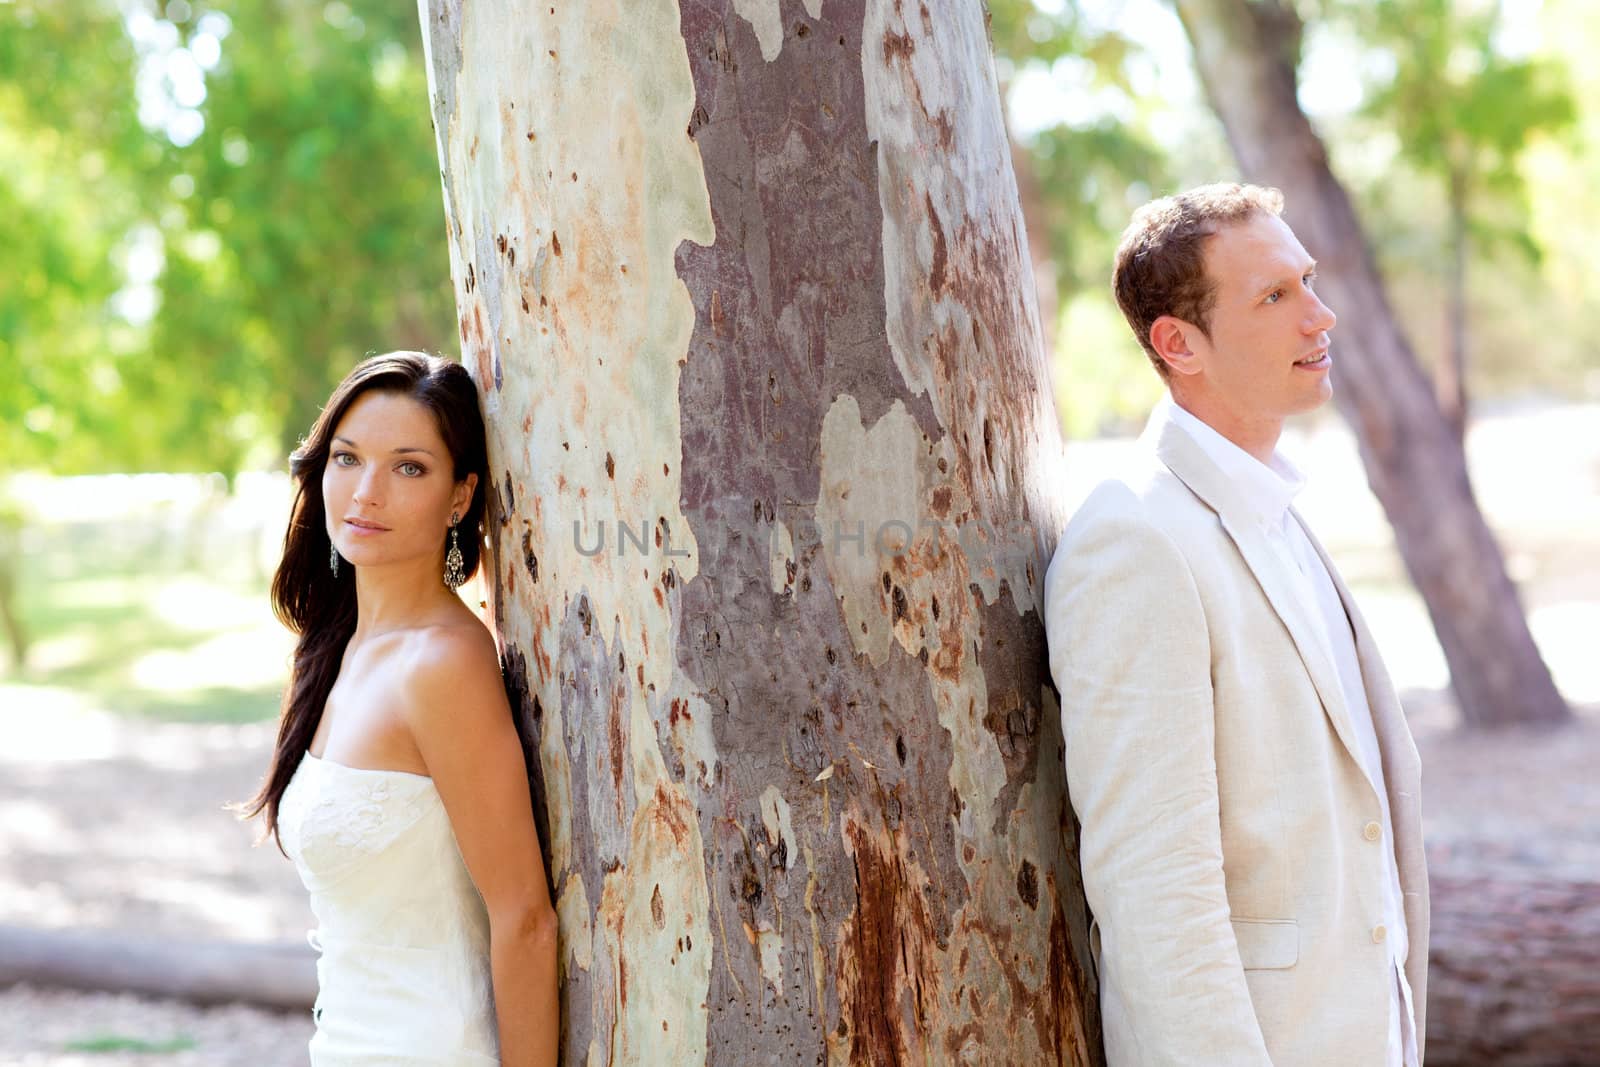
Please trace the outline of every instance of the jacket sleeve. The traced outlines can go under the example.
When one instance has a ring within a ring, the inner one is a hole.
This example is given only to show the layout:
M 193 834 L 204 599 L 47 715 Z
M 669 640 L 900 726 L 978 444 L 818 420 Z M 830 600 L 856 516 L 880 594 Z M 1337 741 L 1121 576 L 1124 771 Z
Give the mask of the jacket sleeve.
M 1187 563 L 1170 537 L 1111 495 L 1110 507 L 1095 509 L 1093 496 L 1063 538 L 1045 578 L 1046 622 L 1051 672 L 1060 693 L 1069 797 L 1081 823 L 1080 856 L 1085 893 L 1101 934 L 1101 979 L 1111 1016 L 1106 1019 L 1109 1063 L 1151 1067 L 1271 1067 L 1251 1000 L 1230 918 L 1224 879 L 1215 755 L 1209 636 L 1199 593 Z

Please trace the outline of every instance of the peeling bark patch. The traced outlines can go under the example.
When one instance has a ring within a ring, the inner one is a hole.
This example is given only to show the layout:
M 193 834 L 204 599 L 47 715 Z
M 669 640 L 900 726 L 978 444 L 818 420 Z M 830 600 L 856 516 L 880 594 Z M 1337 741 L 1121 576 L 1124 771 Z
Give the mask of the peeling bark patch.
M 1039 894 L 1037 871 L 1034 865 L 1030 860 L 1024 859 L 1019 870 L 1017 881 L 1017 890 L 1019 898 L 1031 909 L 1037 909 Z
M 929 272 L 928 285 L 932 293 L 937 297 L 946 288 L 947 282 L 948 251 L 943 230 L 930 194 L 925 194 L 925 204 L 933 241 L 932 260 Z
M 531 527 L 524 530 L 521 543 L 525 568 L 532 582 L 537 583 L 539 579 L 539 571 L 538 560 L 533 548 Z
M 924 957 L 931 954 L 934 940 L 923 888 L 900 856 L 884 848 L 881 837 L 850 820 L 844 828 L 854 863 L 856 907 L 843 935 L 838 975 L 843 1025 L 847 1019 L 851 1062 L 894 1065 L 917 1063 L 916 1051 L 934 991 L 926 986 L 938 982 L 937 969 L 926 967 Z
M 889 32 L 884 34 L 882 48 L 883 59 L 886 64 L 899 59 L 909 59 L 915 49 L 915 45 L 909 33 L 899 33 Z

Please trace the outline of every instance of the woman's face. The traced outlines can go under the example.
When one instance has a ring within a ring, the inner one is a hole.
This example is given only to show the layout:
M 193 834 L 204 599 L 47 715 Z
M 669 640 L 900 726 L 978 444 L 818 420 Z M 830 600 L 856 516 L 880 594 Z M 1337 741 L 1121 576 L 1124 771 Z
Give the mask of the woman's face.
M 470 474 L 459 484 L 453 480 L 453 461 L 438 432 L 435 416 L 406 394 L 373 390 L 361 395 L 348 409 L 336 427 L 322 481 L 329 536 L 342 557 L 357 566 L 377 566 L 418 559 L 437 560 L 442 553 L 452 514 L 464 515 L 475 487 L 476 475 Z

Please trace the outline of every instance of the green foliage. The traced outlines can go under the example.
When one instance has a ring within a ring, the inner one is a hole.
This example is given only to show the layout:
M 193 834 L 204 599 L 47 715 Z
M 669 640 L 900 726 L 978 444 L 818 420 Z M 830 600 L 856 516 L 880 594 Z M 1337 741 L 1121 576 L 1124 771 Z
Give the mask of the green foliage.
M 1508 56 L 1495 46 L 1500 20 L 1499 5 L 1473 6 L 1439 0 L 1380 0 L 1353 6 L 1350 17 L 1367 46 L 1386 55 L 1388 76 L 1375 79 L 1364 113 L 1395 134 L 1403 158 L 1441 180 L 1446 197 L 1467 214 L 1472 233 L 1479 243 L 1507 245 L 1536 260 L 1539 247 L 1527 237 L 1526 186 L 1517 161 L 1535 137 L 1568 129 L 1576 116 L 1562 66 L 1549 60 Z M 1513 209 L 1508 212 L 1473 212 L 1485 199 Z
M 278 467 L 339 376 L 365 353 L 390 348 L 457 349 L 441 196 L 415 7 L 378 0 L 12 0 L 0 3 L 0 325 L 0 472 L 43 467 L 60 473 L 152 469 L 221 470 Z M 1471 235 L 1475 367 L 1504 381 L 1577 379 L 1600 363 L 1584 336 L 1600 305 L 1592 237 L 1600 222 L 1591 192 L 1600 179 L 1600 129 L 1589 57 L 1600 44 L 1600 21 L 1586 0 L 1546 0 L 1546 44 L 1532 56 L 1505 49 L 1490 0 L 1299 0 L 1311 32 L 1342 31 L 1369 92 L 1358 116 L 1322 123 L 1336 161 L 1352 181 L 1419 348 L 1439 334 L 1450 190 L 1463 196 Z M 1110 103 L 1026 136 L 1017 167 L 1039 192 L 1025 203 L 1030 231 L 1051 247 L 1061 311 L 1058 376 L 1073 432 L 1112 426 L 1149 392 L 1149 371 L 1131 340 L 1122 338 L 1105 288 L 1114 244 L 1133 207 L 1151 196 L 1235 173 L 1214 120 L 1193 102 L 1163 99 L 1151 74 L 1188 61 L 1103 22 L 1117 5 L 990 0 L 991 32 L 1002 89 L 1043 71 Z
M 174 557 L 174 542 L 197 535 L 187 527 L 216 523 L 216 515 L 180 516 L 169 511 L 160 516 L 124 517 L 102 524 L 40 522 L 29 539 L 31 548 L 17 577 L 15 605 L 33 650 L 23 665 L 0 665 L 0 682 L 7 700 L 29 700 L 32 693 L 71 692 L 98 708 L 159 721 L 236 723 L 270 721 L 278 711 L 282 677 L 260 677 L 263 657 L 270 661 L 281 630 L 271 616 L 266 579 L 220 565 L 216 559 L 189 561 Z
M 0 247 L 6 250 L 0 262 L 0 445 L 9 468 L 59 460 L 69 464 L 90 462 L 98 451 L 95 440 L 112 436 L 120 411 L 115 399 L 119 372 L 130 354 L 127 332 L 118 330 L 108 303 L 122 283 L 115 262 L 121 239 L 137 219 L 138 193 L 124 169 L 124 162 L 141 168 L 154 162 L 132 106 L 132 49 L 118 22 L 102 13 L 20 3 L 0 6 Z
M 441 349 L 451 343 L 453 315 L 442 202 L 415 8 L 373 0 L 355 4 L 247 4 L 234 7 L 219 66 L 208 75 L 204 133 L 176 156 L 181 174 L 192 180 L 193 194 L 175 198 L 169 214 L 167 271 L 151 346 L 158 351 L 187 350 L 189 366 L 216 370 L 206 402 L 185 413 L 189 422 L 222 413 L 244 428 L 266 427 L 287 447 L 307 429 L 332 386 L 363 354 L 394 347 Z M 186 30 L 206 16 L 197 4 Z
M 1062 305 L 1083 288 L 1105 288 L 1111 252 L 1133 206 L 1169 183 L 1166 155 L 1155 143 L 1142 123 L 1103 116 L 1084 122 L 1060 122 L 1024 139 L 1022 146 L 1043 196 L 1026 206 L 1029 228 L 1042 228 L 1053 255 Z M 1117 32 L 1093 27 L 1070 3 L 1053 12 L 1044 11 L 1031 0 L 991 0 L 991 29 L 1003 84 L 1022 72 L 1052 70 L 1064 62 L 1089 67 L 1094 86 L 1111 91 L 1133 108 L 1139 105 L 1128 72 L 1128 62 L 1140 52 L 1138 46 Z
M 282 3 L 264 0 L 229 5 L 170 0 L 156 7 L 87 0 L 66 13 L 42 0 L 17 0 L 0 8 L 0 243 L 9 250 L 0 272 L 0 402 L 9 467 L 45 466 L 56 471 L 175 469 L 236 471 L 247 465 L 276 464 L 310 424 L 333 383 L 365 353 L 390 348 L 449 349 L 455 336 L 442 205 L 415 9 L 378 0 Z

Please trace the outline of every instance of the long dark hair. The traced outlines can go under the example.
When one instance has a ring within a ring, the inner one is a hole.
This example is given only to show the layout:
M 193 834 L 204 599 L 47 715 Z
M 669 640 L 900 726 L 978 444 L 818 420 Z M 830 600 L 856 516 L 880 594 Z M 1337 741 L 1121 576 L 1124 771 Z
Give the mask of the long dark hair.
M 476 488 L 460 525 L 459 543 L 467 578 L 476 573 L 481 558 L 481 525 L 488 481 L 485 431 L 476 385 L 459 363 L 420 352 L 397 351 L 369 357 L 354 368 L 334 391 L 308 435 L 289 458 L 295 493 L 281 561 L 272 581 L 272 603 L 278 619 L 299 637 L 293 656 L 291 678 L 283 700 L 273 761 L 259 793 L 240 809 L 243 818 L 267 814 L 261 840 L 271 833 L 283 851 L 277 816 L 282 795 L 315 734 L 358 617 L 353 565 L 341 567 L 337 576 L 331 573 L 322 480 L 334 431 L 357 397 L 374 390 L 408 396 L 432 412 L 453 464 L 455 481 L 477 474 Z

